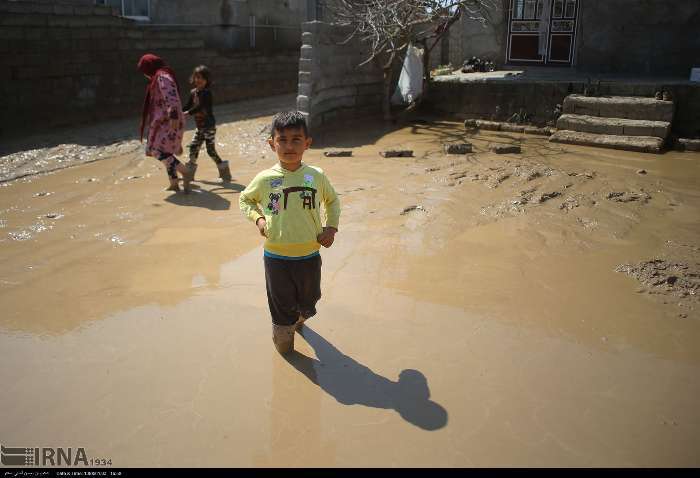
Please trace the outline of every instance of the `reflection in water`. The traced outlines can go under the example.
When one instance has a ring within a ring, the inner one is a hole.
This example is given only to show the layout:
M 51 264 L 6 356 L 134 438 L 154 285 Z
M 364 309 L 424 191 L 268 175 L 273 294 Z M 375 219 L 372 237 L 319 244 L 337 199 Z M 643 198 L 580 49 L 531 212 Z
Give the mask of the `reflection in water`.
M 330 456 L 329 463 L 333 463 L 334 451 L 332 441 L 327 442 L 321 439 L 321 395 L 318 390 L 311 387 L 298 387 L 290 377 L 292 372 L 284 361 L 279 359 L 277 352 L 271 346 L 271 354 L 273 354 L 272 381 L 272 391 L 270 407 L 270 431 L 269 446 L 253 456 L 254 467 L 290 467 L 299 466 L 306 459 L 313 459 L 322 464 Z
M 305 325 L 300 332 L 313 349 L 319 360 L 313 359 L 295 351 L 285 356 L 287 361 L 314 383 L 336 399 L 340 403 L 347 405 L 357 404 L 384 409 L 394 409 L 408 422 L 425 430 L 436 430 L 445 426 L 448 420 L 447 411 L 440 405 L 430 400 L 430 393 L 425 376 L 419 371 L 410 369 L 401 371 L 397 383 L 375 373 L 370 369 L 344 354 L 318 334 Z

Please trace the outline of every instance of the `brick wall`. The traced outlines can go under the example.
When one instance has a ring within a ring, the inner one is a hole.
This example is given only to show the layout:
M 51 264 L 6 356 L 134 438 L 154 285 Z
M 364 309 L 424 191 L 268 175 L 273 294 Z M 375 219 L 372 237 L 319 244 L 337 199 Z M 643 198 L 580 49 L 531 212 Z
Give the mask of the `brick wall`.
M 0 0 L 0 67 L 4 73 L 0 82 L 0 94 L 5 104 L 0 110 L 0 137 L 25 130 L 92 122 L 107 118 L 139 116 L 145 88 L 145 79 L 135 68 L 141 54 L 152 52 L 164 58 L 176 71 L 182 92 L 188 90 L 187 80 L 193 67 L 205 63 L 212 69 L 215 85 L 213 90 L 217 103 L 241 99 L 293 92 L 297 86 L 298 51 L 240 52 L 206 49 L 200 32 L 194 29 L 145 27 L 115 15 L 111 8 L 98 6 Z
M 299 84 L 297 102 L 297 108 L 308 115 L 309 128 L 317 128 L 327 123 L 348 118 L 381 113 L 383 76 L 381 69 L 374 63 L 358 67 L 367 57 L 367 49 L 357 40 L 344 45 L 339 44 L 348 36 L 346 30 L 317 21 L 302 24 L 302 38 L 301 57 L 299 61 Z

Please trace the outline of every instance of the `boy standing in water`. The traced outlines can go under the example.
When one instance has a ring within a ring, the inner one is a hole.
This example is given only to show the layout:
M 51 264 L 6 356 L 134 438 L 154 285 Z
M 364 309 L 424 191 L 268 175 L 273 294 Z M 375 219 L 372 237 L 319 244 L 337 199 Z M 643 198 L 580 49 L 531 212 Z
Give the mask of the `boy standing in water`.
M 260 234 L 267 238 L 264 245 L 264 263 L 268 303 L 272 318 L 273 342 L 279 353 L 285 353 L 293 350 L 295 330 L 307 319 L 317 314 L 315 306 L 320 297 L 321 263 L 320 246 L 329 247 L 333 244 L 338 227 L 340 213 L 340 202 L 331 184 L 321 169 L 304 164 L 302 160 L 304 152 L 310 147 L 312 140 L 309 136 L 305 119 L 299 111 L 278 113 L 273 119 L 269 144 L 278 157 L 278 164 L 257 174 L 240 196 L 239 205 L 243 213 L 256 224 Z M 326 223 L 323 227 L 320 215 L 321 203 L 326 209 Z

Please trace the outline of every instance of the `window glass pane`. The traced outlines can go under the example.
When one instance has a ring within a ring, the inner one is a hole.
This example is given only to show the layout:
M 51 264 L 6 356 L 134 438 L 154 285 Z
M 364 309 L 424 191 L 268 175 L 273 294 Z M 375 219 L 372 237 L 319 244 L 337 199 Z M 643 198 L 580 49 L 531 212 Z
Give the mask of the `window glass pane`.
M 563 14 L 564 3 L 563 0 L 555 0 L 554 2 L 553 15 L 554 18 L 561 18 Z
M 570 18 L 574 17 L 575 9 L 575 0 L 568 0 L 566 4 L 566 8 L 565 17 Z
M 524 0 L 513 0 L 513 19 L 522 19 L 523 17 L 524 4 Z
M 148 17 L 149 15 L 148 0 L 124 0 L 124 9 L 123 16 L 137 16 Z
M 113 7 L 116 7 L 120 12 L 121 10 L 121 0 L 97 0 L 96 4 L 101 5 L 105 5 Z
M 525 0 L 524 17 L 524 18 L 528 19 L 532 19 L 536 18 L 535 15 L 536 0 Z
M 543 0 L 539 0 L 537 1 L 536 18 L 540 19 L 542 18 Z

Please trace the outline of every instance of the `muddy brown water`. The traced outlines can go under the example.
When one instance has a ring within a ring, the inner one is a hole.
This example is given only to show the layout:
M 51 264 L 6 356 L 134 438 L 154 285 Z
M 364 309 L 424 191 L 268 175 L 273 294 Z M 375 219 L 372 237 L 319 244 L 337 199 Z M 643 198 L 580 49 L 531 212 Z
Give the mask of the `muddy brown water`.
M 332 248 L 323 251 L 323 293 L 318 315 L 296 339 L 296 352 L 285 359 L 273 350 L 264 286 L 260 237 L 238 211 L 238 193 L 257 172 L 275 162 L 262 133 L 270 115 L 221 122 L 217 139 L 222 157 L 230 160 L 234 181 L 225 187 L 217 182 L 215 167 L 202 150 L 196 191 L 188 196 L 163 192 L 167 178 L 156 161 L 133 151 L 44 175 L 31 175 L 0 187 L 0 348 L 5 365 L 0 368 L 0 438 L 6 446 L 83 446 L 90 457 L 112 459 L 114 466 L 699 466 L 697 444 L 700 440 L 700 316 L 696 294 L 679 295 L 670 285 L 650 286 L 615 268 L 660 258 L 689 265 L 686 280 L 696 284 L 699 258 L 700 155 L 692 153 L 650 155 L 549 144 L 544 138 L 512 134 L 466 132 L 460 123 L 433 119 L 395 127 L 366 123 L 325 133 L 306 155 L 307 162 L 324 168 L 342 197 L 341 229 Z M 443 142 L 470 140 L 476 153 L 464 156 L 442 154 Z M 493 144 L 521 144 L 521 155 L 497 155 L 488 151 Z M 414 149 L 414 158 L 381 158 L 384 149 Z M 354 157 L 326 158 L 322 152 L 351 148 Z

